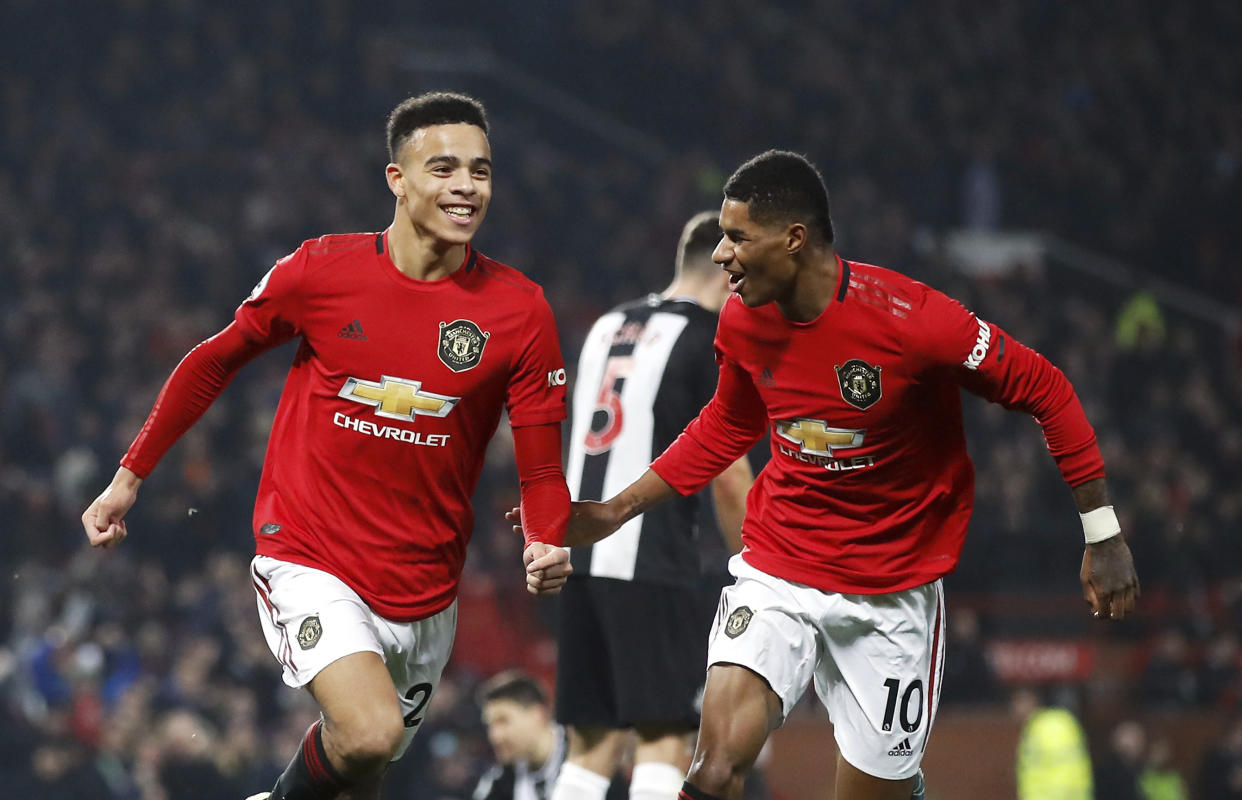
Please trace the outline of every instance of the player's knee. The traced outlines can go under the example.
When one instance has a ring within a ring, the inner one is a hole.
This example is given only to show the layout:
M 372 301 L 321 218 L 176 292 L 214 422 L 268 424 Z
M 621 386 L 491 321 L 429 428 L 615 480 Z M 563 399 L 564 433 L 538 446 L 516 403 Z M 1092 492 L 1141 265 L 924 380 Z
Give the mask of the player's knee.
M 375 773 L 384 769 L 396 753 L 403 740 L 404 726 L 399 711 L 395 708 L 357 715 L 348 723 L 334 727 L 335 749 L 346 765 L 347 771 L 353 774 Z
M 709 749 L 705 750 L 701 748 L 695 755 L 686 779 L 701 790 L 709 794 L 724 797 L 745 780 L 746 766 L 722 749 Z

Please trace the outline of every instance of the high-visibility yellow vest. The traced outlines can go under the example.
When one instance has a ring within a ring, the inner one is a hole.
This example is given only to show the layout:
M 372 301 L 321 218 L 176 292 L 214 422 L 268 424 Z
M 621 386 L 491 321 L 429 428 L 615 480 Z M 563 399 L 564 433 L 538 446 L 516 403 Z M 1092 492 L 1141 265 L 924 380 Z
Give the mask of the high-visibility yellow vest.
M 1020 736 L 1017 757 L 1017 783 L 1019 800 L 1092 800 L 1093 794 L 1091 762 L 1083 731 L 1077 719 L 1067 710 L 1055 708 L 1037 710 L 1027 721 Z

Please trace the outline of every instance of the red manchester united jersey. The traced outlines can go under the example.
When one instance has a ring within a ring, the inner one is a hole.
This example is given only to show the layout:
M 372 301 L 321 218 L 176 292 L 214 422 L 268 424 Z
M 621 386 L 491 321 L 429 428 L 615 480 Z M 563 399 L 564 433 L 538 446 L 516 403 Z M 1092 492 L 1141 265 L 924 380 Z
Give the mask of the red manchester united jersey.
M 745 560 L 770 574 L 830 591 L 872 593 L 896 591 L 936 580 L 956 566 L 972 508 L 974 474 L 965 443 L 959 387 L 1036 416 L 1064 478 L 1073 486 L 1103 475 L 1103 464 L 1092 430 L 1066 377 L 1046 359 L 947 296 L 901 274 L 870 265 L 840 261 L 841 281 L 825 312 L 809 323 L 790 322 L 773 302 L 752 310 L 732 296 L 721 313 L 716 342 L 721 381 L 712 400 L 652 468 L 682 494 L 700 489 L 715 473 L 747 450 L 770 425 L 771 458 L 750 491 L 743 531 Z
M 469 249 L 464 266 L 442 281 L 417 281 L 404 276 L 388 257 L 386 234 L 331 235 L 307 242 L 275 265 L 234 315 L 248 340 L 267 343 L 301 339 L 275 416 L 257 496 L 254 523 L 257 553 L 325 570 L 343 579 L 379 614 L 398 621 L 424 618 L 450 605 L 455 595 L 473 522 L 470 503 L 488 443 L 505 408 L 514 427 L 559 422 L 566 416 L 564 372 L 553 316 L 540 287 L 516 271 Z

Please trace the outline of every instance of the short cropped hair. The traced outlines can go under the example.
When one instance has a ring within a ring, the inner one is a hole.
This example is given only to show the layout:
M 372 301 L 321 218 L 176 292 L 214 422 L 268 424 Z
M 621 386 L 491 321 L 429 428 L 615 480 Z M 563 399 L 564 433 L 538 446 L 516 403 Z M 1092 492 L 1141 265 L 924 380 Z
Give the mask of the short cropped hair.
M 484 107 L 478 100 L 463 94 L 448 92 L 430 92 L 407 99 L 394 108 L 388 118 L 386 130 L 389 159 L 395 163 L 398 154 L 408 138 L 417 130 L 434 125 L 463 123 L 477 126 L 487 135 L 488 124 Z
M 801 222 L 830 245 L 834 240 L 828 193 L 821 174 L 805 156 L 790 151 L 770 150 L 752 158 L 740 166 L 727 181 L 724 188 L 724 197 L 747 204 L 750 218 L 762 224 L 777 222 Z
M 719 225 L 719 211 L 701 211 L 693 216 L 684 227 L 678 245 L 676 259 L 676 275 L 681 276 L 688 264 L 693 271 L 695 265 L 716 268 L 710 258 L 722 235 Z
M 477 693 L 477 701 L 480 707 L 490 702 L 505 700 L 514 702 L 523 707 L 529 707 L 547 704 L 547 696 L 540 684 L 532 677 L 517 670 L 508 670 L 495 675 L 480 686 Z

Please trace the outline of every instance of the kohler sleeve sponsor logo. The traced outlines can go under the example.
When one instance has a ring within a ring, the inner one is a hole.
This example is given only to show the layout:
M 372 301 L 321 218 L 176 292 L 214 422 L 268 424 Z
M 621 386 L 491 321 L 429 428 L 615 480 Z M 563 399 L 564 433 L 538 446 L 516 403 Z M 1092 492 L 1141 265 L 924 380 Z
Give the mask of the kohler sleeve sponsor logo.
M 986 357 L 991 344 L 991 329 L 989 324 L 977 318 L 979 329 L 975 344 L 963 364 L 967 369 L 976 370 Z

